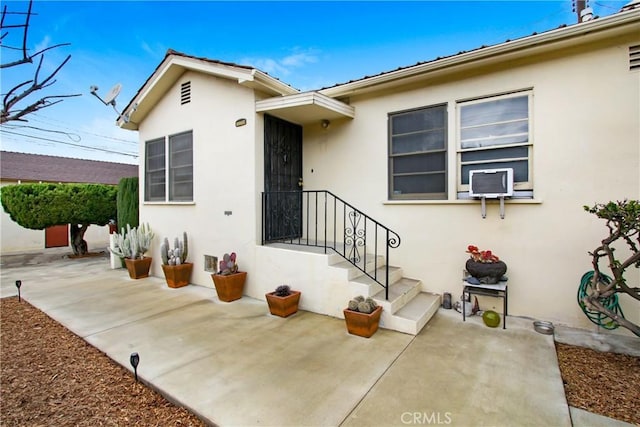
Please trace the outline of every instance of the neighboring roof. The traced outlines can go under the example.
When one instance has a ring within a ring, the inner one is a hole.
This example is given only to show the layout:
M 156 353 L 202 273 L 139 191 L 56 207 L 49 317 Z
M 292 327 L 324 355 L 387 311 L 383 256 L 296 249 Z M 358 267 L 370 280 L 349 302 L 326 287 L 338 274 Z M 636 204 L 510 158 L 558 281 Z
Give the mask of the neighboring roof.
M 0 180 L 14 180 L 42 182 L 118 184 L 120 178 L 138 176 L 138 166 L 127 164 L 43 155 L 21 153 L 2 151 L 0 155 Z

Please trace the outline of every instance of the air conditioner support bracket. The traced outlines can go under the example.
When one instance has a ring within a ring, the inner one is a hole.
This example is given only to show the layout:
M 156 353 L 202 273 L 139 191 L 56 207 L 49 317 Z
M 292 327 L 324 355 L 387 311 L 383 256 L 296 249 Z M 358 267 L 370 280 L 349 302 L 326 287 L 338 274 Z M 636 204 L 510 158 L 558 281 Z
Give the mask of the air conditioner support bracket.
M 503 197 L 499 197 L 500 203 L 500 215 L 501 219 L 505 219 L 505 198 Z M 481 197 L 481 209 L 482 219 L 486 218 L 486 197 Z
M 486 197 L 481 197 L 481 212 L 483 220 L 485 217 L 486 219 Z

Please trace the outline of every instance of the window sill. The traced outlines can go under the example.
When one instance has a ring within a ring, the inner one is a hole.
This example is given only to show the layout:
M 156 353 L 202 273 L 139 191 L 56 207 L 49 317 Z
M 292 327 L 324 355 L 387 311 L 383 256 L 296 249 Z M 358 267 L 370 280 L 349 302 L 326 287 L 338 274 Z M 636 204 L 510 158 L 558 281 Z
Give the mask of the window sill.
M 383 202 L 383 205 L 473 205 L 480 204 L 481 200 L 479 199 L 466 199 L 462 200 L 387 200 Z M 505 199 L 505 205 L 512 204 L 542 204 L 542 199 Z M 487 204 L 499 204 L 499 199 L 486 199 Z
M 195 205 L 195 201 L 184 202 L 162 201 L 152 202 L 148 201 L 144 201 L 142 205 L 151 205 L 149 206 L 158 205 Z

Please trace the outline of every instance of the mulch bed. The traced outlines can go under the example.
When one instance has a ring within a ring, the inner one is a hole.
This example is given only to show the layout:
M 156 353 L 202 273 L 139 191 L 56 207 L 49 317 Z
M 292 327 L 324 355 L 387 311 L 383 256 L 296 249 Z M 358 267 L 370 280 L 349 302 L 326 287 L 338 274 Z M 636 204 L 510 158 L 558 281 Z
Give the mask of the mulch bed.
M 631 423 L 640 425 L 640 358 L 629 355 L 606 352 L 601 352 L 582 347 L 556 343 L 556 347 L 559 365 L 564 384 L 566 397 L 570 406 L 580 408 L 584 410 Z
M 133 374 L 114 362 L 107 356 L 25 301 L 19 302 L 17 297 L 0 299 L 0 390 L 0 426 L 43 426 L 47 425 L 66 426 L 205 426 L 203 422 L 185 409 L 170 403 L 159 394 L 141 383 L 135 381 Z
M 203 422 L 185 409 L 169 402 L 156 392 L 135 380 L 132 374 L 92 346 L 25 301 L 18 302 L 17 296 L 0 299 L 0 409 L 0 426 L 48 426 L 204 426 Z M 616 419 L 640 425 L 640 358 L 626 355 L 599 352 L 585 348 L 556 343 L 559 364 L 569 405 Z

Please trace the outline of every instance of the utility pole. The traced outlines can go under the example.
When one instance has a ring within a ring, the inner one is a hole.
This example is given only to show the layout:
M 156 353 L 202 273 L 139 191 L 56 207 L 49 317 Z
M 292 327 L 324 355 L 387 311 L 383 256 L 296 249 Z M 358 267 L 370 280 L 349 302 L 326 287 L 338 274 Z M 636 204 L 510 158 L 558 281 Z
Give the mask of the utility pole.
M 589 8 L 588 0 L 572 0 L 573 11 L 576 13 L 577 18 L 577 22 L 581 22 L 592 19 L 592 13 L 585 12 L 585 16 L 582 16 L 584 10 Z

